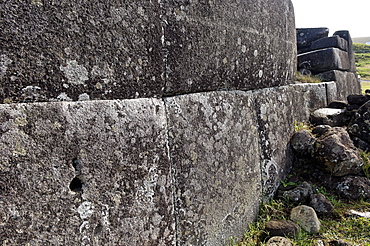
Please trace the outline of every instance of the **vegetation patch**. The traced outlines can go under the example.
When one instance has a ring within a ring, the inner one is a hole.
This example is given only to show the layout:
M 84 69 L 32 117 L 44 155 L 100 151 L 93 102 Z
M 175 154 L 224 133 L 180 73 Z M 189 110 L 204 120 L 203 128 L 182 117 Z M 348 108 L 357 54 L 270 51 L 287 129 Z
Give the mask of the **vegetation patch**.
M 327 242 L 334 240 L 342 239 L 354 245 L 370 246 L 370 219 L 368 218 L 354 216 L 349 213 L 350 210 L 362 211 L 363 212 L 368 211 L 370 207 L 370 203 L 362 200 L 358 201 L 353 201 L 343 200 L 337 197 L 336 195 L 327 193 L 323 187 L 319 187 L 317 191 L 325 195 L 334 206 L 334 213 L 328 217 L 320 218 L 321 226 L 320 232 L 317 234 L 309 234 L 302 229 L 298 235 L 290 239 L 293 245 L 302 246 L 313 246 L 316 241 L 320 240 Z M 284 220 L 289 219 L 291 209 L 297 205 L 283 200 L 276 199 L 262 205 L 261 204 L 259 215 L 256 222 L 249 225 L 249 231 L 245 233 L 244 237 L 240 242 L 230 239 L 229 246 L 265 246 L 267 241 L 270 237 L 266 231 L 264 230 L 266 223 L 272 220 Z
M 357 72 L 361 77 L 361 79 L 366 80 L 370 80 L 370 45 L 355 43 L 354 42 L 353 47 L 357 71 Z
M 296 80 L 302 83 L 320 83 L 322 82 L 320 78 L 318 76 L 308 75 L 303 75 L 299 72 L 297 72 L 296 76 Z

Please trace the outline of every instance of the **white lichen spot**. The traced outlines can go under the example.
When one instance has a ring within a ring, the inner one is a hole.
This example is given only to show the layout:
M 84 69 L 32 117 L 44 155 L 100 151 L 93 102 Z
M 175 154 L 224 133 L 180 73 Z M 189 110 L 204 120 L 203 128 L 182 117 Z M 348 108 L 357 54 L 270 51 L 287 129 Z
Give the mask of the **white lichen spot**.
M 226 57 L 223 59 L 223 63 L 226 64 L 228 61 Z
M 241 50 L 243 54 L 244 53 L 248 50 L 247 49 L 246 45 L 242 45 L 242 46 Z
M 13 155 L 16 156 L 26 156 L 27 154 L 27 152 L 25 148 L 18 142 L 17 142 L 15 146 L 15 150 L 13 151 Z
M 91 202 L 87 201 L 85 201 L 77 208 L 77 212 L 79 213 L 81 219 L 85 219 L 89 217 L 93 214 L 94 210 L 94 207 Z
M 8 68 L 8 65 L 12 63 L 13 62 L 10 58 L 5 55 L 1 55 L 0 58 L 0 78 L 1 78 L 5 75 Z
M 143 16 L 144 14 L 144 10 L 142 6 L 139 6 L 137 12 L 138 10 L 138 14 Z
M 260 77 L 258 78 L 262 78 L 263 74 L 263 70 L 259 70 L 258 76 Z
M 77 85 L 84 85 L 86 80 L 88 80 L 88 72 L 86 68 L 82 65 L 78 65 L 77 61 L 75 60 L 69 60 L 71 61 L 67 61 L 67 66 L 60 66 L 60 70 L 63 72 L 64 72 L 65 77 L 67 78 L 69 83 Z
M 82 93 L 84 94 L 80 94 L 78 97 L 78 100 L 81 101 L 86 101 L 90 100 L 90 98 L 88 94 L 86 93 Z
M 15 120 L 15 124 L 19 126 L 24 126 L 28 124 L 26 123 L 28 123 L 26 118 L 24 117 L 17 117 Z
M 69 85 L 65 83 L 63 85 L 64 88 L 68 89 L 69 87 Z
M 242 40 L 241 40 L 240 36 L 237 40 L 237 44 L 240 45 L 241 45 Z
M 39 6 L 43 6 L 43 4 L 41 0 L 32 0 L 32 4 L 35 5 Z
M 73 100 L 69 97 L 68 96 L 67 94 L 63 92 L 63 93 L 60 94 L 57 98 L 57 100 L 62 101 L 71 101 Z
M 258 55 L 258 50 L 255 50 L 253 54 L 254 54 L 255 57 L 259 56 Z

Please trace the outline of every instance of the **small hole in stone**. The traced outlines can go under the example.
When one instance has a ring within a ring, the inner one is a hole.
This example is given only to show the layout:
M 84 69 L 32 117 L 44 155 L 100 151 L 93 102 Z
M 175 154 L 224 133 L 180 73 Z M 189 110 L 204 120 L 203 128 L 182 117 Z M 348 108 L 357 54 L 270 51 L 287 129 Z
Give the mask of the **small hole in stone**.
M 82 189 L 82 184 L 83 184 L 81 180 L 79 178 L 75 177 L 71 182 L 69 187 L 71 191 L 78 192 L 80 192 Z
M 98 224 L 94 230 L 94 234 L 96 235 L 100 233 L 101 233 L 103 228 L 101 224 Z
M 79 160 L 76 158 L 72 160 L 72 164 L 75 170 L 76 170 L 78 165 L 79 165 Z

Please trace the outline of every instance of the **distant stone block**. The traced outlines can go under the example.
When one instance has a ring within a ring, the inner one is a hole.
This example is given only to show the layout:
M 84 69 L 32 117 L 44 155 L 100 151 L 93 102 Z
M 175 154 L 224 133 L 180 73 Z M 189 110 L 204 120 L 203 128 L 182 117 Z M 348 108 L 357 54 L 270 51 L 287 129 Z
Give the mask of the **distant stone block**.
M 314 73 L 324 72 L 330 70 L 337 70 L 348 71 L 350 68 L 350 63 L 348 59 L 348 55 L 347 52 L 340 50 L 336 48 L 329 48 L 325 49 L 312 51 L 298 55 L 298 68 L 302 68 L 310 70 Z
M 337 31 L 333 34 L 336 35 L 337 35 L 346 40 L 347 40 L 348 44 L 348 55 L 350 63 L 350 72 L 356 72 L 356 67 L 354 54 L 353 49 L 353 44 L 351 36 L 349 32 L 350 31 L 343 30 L 341 31 Z
M 337 94 L 336 96 L 337 100 L 342 100 L 346 101 L 347 100 L 347 96 L 353 94 L 360 94 L 361 92 L 361 86 L 359 81 L 355 73 L 343 71 L 336 70 L 333 70 L 318 74 L 317 75 L 324 81 L 334 81 L 337 85 Z
M 337 48 L 341 50 L 346 51 L 348 50 L 348 44 L 347 40 L 340 37 L 336 35 L 335 35 L 331 37 L 322 38 L 313 42 L 310 47 L 310 50 L 315 50 L 333 47 L 333 48 Z
M 0 104 L 0 152 L 1 216 L 1 237 L 3 242 L 10 245 L 175 245 L 175 240 L 171 167 L 168 159 L 166 121 L 163 101 L 155 99 L 137 99 L 139 100 L 14 104 Z
M 327 28 L 297 28 L 296 31 L 296 37 L 297 41 L 298 53 L 303 53 L 299 50 L 305 49 L 309 49 L 312 43 L 313 42 L 319 39 L 326 37 L 328 37 L 329 29 Z
M 231 236 L 241 237 L 245 231 L 245 226 L 257 215 L 259 204 L 257 197 L 262 196 L 260 161 L 260 153 L 253 96 L 250 92 L 223 92 L 215 92 L 199 93 L 166 98 L 165 102 L 169 116 L 169 130 L 170 154 L 173 165 L 175 185 L 175 202 L 177 218 L 177 244 L 182 245 L 225 245 Z

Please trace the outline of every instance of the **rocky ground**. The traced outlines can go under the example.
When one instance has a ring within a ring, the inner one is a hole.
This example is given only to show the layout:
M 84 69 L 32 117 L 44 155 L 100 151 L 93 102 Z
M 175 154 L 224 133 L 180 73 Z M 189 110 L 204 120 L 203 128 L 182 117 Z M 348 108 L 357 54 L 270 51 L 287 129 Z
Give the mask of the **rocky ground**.
M 277 198 L 296 205 L 289 212 L 289 218 L 282 220 L 273 220 L 266 223 L 265 230 L 270 238 L 266 245 L 294 245 L 288 238 L 297 236 L 301 229 L 310 234 L 314 234 L 320 231 L 321 224 L 319 218 L 335 217 L 334 206 L 325 195 L 317 191 L 324 189 L 327 193 L 334 194 L 345 200 L 360 200 L 370 202 L 370 163 L 369 159 L 370 143 L 370 95 L 352 95 L 347 98 L 348 103 L 339 101 L 332 102 L 327 108 L 319 109 L 311 114 L 310 126 L 301 124 L 291 140 L 291 145 L 296 155 L 296 160 L 290 175 L 283 181 L 276 195 Z M 335 240 L 316 240 L 313 245 L 321 246 L 332 245 L 352 245 L 344 238 L 339 238 Z M 370 219 L 370 207 L 365 211 L 348 210 L 348 216 L 358 216 Z M 366 234 L 367 229 L 370 238 L 370 228 L 364 228 Z M 369 243 L 358 245 L 370 245 Z

